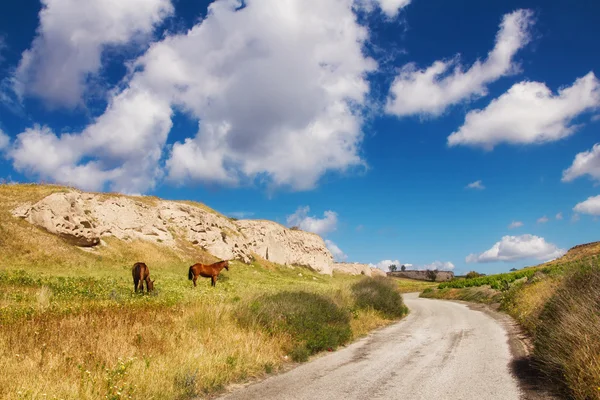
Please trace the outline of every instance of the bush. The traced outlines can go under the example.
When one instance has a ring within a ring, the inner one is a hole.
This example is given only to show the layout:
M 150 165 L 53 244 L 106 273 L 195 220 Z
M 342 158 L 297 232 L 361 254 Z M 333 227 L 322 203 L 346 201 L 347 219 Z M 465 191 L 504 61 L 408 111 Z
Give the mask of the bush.
M 435 282 L 437 278 L 438 271 L 436 270 L 427 270 L 426 273 L 427 278 L 433 282 Z
M 481 276 L 483 275 L 475 271 L 470 271 L 470 272 L 466 274 L 465 278 L 467 279 L 471 279 L 476 278 Z
M 575 399 L 600 399 L 600 290 L 600 265 L 596 262 L 595 264 L 582 266 L 565 278 L 562 285 L 547 304 L 540 316 L 539 323 L 536 329 L 534 353 L 543 371 L 549 375 L 555 377 L 570 389 Z
M 399 318 L 405 315 L 408 311 L 403 302 L 401 295 L 397 290 L 394 282 L 384 277 L 379 277 L 375 278 L 367 278 L 360 281 L 352 286 L 352 291 L 355 296 L 357 308 L 372 308 L 380 312 L 387 318 Z
M 438 287 L 439 289 L 450 288 L 456 288 L 475 287 L 489 285 L 494 289 L 501 290 L 506 290 L 509 288 L 510 284 L 517 280 L 525 277 L 529 278 L 533 276 L 537 270 L 535 269 L 528 269 L 515 272 L 485 276 L 481 276 L 473 278 L 459 279 L 441 283 Z M 547 274 L 552 272 L 557 268 L 548 267 L 540 270 Z
M 350 319 L 349 312 L 341 309 L 331 300 L 321 295 L 299 291 L 297 292 L 283 292 L 271 295 L 262 296 L 254 300 L 246 307 L 240 307 L 238 314 L 238 319 L 243 325 L 248 325 L 255 321 L 270 334 L 284 333 L 290 335 L 294 344 L 290 354 L 295 361 L 305 361 L 311 354 L 328 349 L 334 349 L 350 340 L 351 336 Z

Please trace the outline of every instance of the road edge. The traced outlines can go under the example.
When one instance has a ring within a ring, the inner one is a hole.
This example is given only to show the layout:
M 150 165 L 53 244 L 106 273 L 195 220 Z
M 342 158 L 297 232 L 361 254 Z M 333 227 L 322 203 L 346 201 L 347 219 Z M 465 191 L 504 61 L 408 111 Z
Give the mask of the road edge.
M 523 328 L 520 324 L 509 315 L 500 311 L 492 305 L 481 303 L 476 303 L 459 300 L 445 300 L 456 302 L 465 305 L 470 309 L 474 311 L 480 311 L 497 321 L 504 329 L 507 335 L 507 343 L 509 347 L 512 358 L 512 360 L 509 366 L 510 372 L 516 380 L 521 391 L 521 400 L 559 400 L 565 398 L 560 393 L 559 389 L 544 376 L 534 367 L 533 354 L 533 339 Z

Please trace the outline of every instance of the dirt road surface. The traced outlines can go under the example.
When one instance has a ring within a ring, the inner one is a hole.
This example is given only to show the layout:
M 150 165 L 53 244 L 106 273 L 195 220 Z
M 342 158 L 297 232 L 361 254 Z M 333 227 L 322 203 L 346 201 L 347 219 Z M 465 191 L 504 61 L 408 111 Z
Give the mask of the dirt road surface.
M 511 357 L 506 331 L 495 319 L 480 311 L 472 310 L 465 305 L 453 302 L 419 298 L 417 294 L 406 294 L 405 301 L 411 312 L 407 317 L 398 323 L 380 330 L 336 352 L 328 354 L 285 373 L 270 377 L 261 382 L 236 389 L 220 399 L 257 399 L 262 400 L 275 399 L 346 400 L 360 399 L 447 400 L 515 400 L 520 398 L 520 389 L 509 368 Z

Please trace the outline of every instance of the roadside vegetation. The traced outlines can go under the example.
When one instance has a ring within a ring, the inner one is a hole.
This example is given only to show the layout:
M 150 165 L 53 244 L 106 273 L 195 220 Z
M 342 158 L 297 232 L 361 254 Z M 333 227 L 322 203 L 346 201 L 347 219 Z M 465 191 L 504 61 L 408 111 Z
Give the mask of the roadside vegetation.
M 440 284 L 438 289 L 427 289 L 420 295 L 423 297 L 471 301 L 492 304 L 516 319 L 533 338 L 533 362 L 548 378 L 558 383 L 564 388 L 565 396 L 580 400 L 600 399 L 600 290 L 600 247 L 597 242 L 586 246 L 577 246 L 560 259 L 539 266 L 505 274 L 457 280 Z
M 392 281 L 396 283 L 397 289 L 402 293 L 421 292 L 430 288 L 436 288 L 438 285 L 438 283 L 426 281 L 405 278 L 401 278 L 393 277 Z
M 325 276 L 301 267 L 287 268 L 257 258 L 250 266 L 236 261 L 230 263 L 230 270 L 221 272 L 216 288 L 210 288 L 210 279 L 200 279 L 195 289 L 186 277 L 191 261 L 212 262 L 215 258 L 182 241 L 177 251 L 145 242 L 109 240 L 108 245 L 92 252 L 76 249 L 60 239 L 10 215 L 10 210 L 23 201 L 36 201 L 53 192 L 65 189 L 57 186 L 19 185 L 0 185 L 0 381 L 0 399 L 182 399 L 206 396 L 221 390 L 228 384 L 261 377 L 279 370 L 293 360 L 302 361 L 317 352 L 336 348 L 402 316 L 406 311 L 399 295 L 385 280 L 370 285 L 371 278 L 343 275 Z M 136 261 L 145 261 L 155 282 L 155 292 L 141 294 L 133 292 L 131 268 Z M 364 286 L 373 289 L 371 305 L 357 288 Z M 389 305 L 402 311 L 390 313 Z

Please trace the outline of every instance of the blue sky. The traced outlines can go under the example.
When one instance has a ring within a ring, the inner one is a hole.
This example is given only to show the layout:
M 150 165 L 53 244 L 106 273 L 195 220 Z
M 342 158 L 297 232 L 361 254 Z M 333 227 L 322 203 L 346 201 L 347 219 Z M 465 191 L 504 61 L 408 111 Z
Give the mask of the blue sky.
M 558 1 L 326 0 L 199 1 L 185 0 L 123 0 L 107 6 L 107 1 L 28 0 L 0 4 L 0 176 L 7 182 L 59 182 L 87 190 L 150 194 L 169 199 L 195 199 L 233 217 L 270 219 L 322 234 L 337 259 L 375 264 L 385 269 L 389 262 L 409 263 L 418 268 L 437 267 L 464 273 L 472 269 L 490 274 L 555 258 L 572 245 L 598 240 L 600 207 L 600 143 L 600 54 L 598 50 L 600 3 Z

